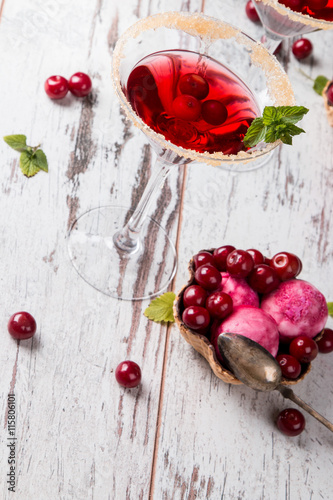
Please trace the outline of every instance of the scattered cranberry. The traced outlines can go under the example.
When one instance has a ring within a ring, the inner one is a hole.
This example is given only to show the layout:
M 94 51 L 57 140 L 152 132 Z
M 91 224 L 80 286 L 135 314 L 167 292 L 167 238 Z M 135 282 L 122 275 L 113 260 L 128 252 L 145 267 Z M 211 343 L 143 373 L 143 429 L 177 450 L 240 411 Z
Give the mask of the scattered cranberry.
M 201 251 L 193 257 L 194 265 L 195 265 L 195 269 L 198 269 L 201 265 L 210 264 L 214 266 L 215 266 L 215 263 L 213 255 L 209 252 L 207 251 Z
M 228 114 L 227 109 L 224 104 L 219 101 L 215 100 L 207 100 L 203 102 L 201 111 L 202 117 L 206 122 L 212 125 L 217 126 L 223 124 L 227 120 Z
M 233 309 L 233 302 L 231 296 L 223 292 L 213 292 L 208 298 L 206 302 L 206 307 L 211 317 L 218 319 L 223 319 L 231 313 Z
M 300 375 L 301 371 L 301 365 L 298 360 L 294 357 L 290 355 L 286 354 L 282 354 L 275 357 L 278 362 L 280 366 L 282 373 L 282 375 L 286 378 L 291 379 L 295 379 Z
M 248 18 L 253 22 L 259 22 L 260 20 L 259 16 L 253 3 L 252 0 L 249 0 L 246 4 L 245 10 Z
M 209 92 L 209 86 L 206 80 L 201 76 L 197 74 L 193 73 L 189 73 L 182 76 L 179 81 L 179 88 L 181 93 L 193 96 L 197 99 L 201 100 L 206 98 Z
M 200 267 L 195 271 L 195 279 L 197 283 L 205 289 L 212 291 L 216 289 L 220 285 L 221 281 L 221 275 L 217 268 L 211 265 L 207 264 Z
M 333 351 L 333 330 L 329 328 L 325 328 L 322 335 L 321 339 L 317 341 L 318 348 L 320 353 L 329 353 Z
M 241 278 L 245 278 L 252 270 L 254 266 L 253 260 L 250 254 L 243 250 L 235 250 L 229 254 L 226 261 L 227 272 L 235 277 Z
M 305 419 L 303 415 L 298 409 L 288 408 L 279 413 L 277 420 L 277 426 L 281 432 L 289 436 L 296 436 L 302 433 L 305 427 Z
M 247 278 L 248 283 L 252 289 L 259 293 L 264 294 L 269 293 L 274 290 L 279 286 L 280 282 L 279 276 L 276 271 L 272 268 L 265 264 L 256 265 Z
M 299 362 L 304 363 L 309 363 L 315 359 L 317 355 L 319 350 L 316 342 L 312 339 L 304 335 L 302 335 L 292 340 L 289 347 L 289 353 L 296 358 Z
M 264 257 L 261 252 L 255 249 L 250 249 L 246 250 L 251 256 L 254 262 L 254 265 L 258 265 L 264 263 Z
M 292 47 L 292 51 L 294 55 L 298 60 L 302 60 L 310 56 L 313 50 L 313 46 L 310 40 L 309 40 L 305 38 L 300 38 L 293 43 Z
M 31 314 L 27 312 L 18 312 L 12 315 L 9 320 L 8 325 L 8 330 L 11 336 L 15 339 L 19 340 L 23 340 L 31 338 L 35 334 L 37 326 L 35 320 Z
M 185 120 L 191 121 L 195 121 L 199 118 L 201 111 L 201 104 L 199 100 L 194 97 L 190 95 L 183 94 L 175 98 L 172 105 L 173 112 L 176 117 Z
M 44 84 L 44 88 L 46 93 L 50 98 L 55 100 L 64 98 L 68 92 L 69 88 L 68 81 L 64 77 L 57 75 L 49 77 Z
M 333 106 L 333 84 L 331 83 L 328 88 L 326 94 L 326 95 L 328 102 L 329 106 Z
M 273 256 L 273 257 L 270 261 L 270 265 L 277 273 L 282 282 L 296 277 L 300 272 L 302 268 L 302 264 L 299 258 L 295 255 L 291 253 L 287 252 L 281 252 Z
M 69 80 L 69 89 L 71 93 L 77 97 L 83 97 L 87 96 L 90 92 L 92 88 L 92 83 L 90 78 L 87 74 L 80 72 L 78 72 L 71 76 Z
M 185 289 L 185 290 L 183 294 L 183 303 L 185 308 L 189 307 L 190 306 L 200 306 L 204 307 L 205 305 L 206 300 L 207 296 L 207 292 L 205 289 L 198 285 L 192 285 Z
M 235 247 L 230 245 L 226 245 L 218 248 L 214 250 L 213 255 L 215 262 L 216 267 L 222 272 L 226 272 L 226 260 L 229 254 L 234 250 L 235 250 Z
M 324 8 L 327 6 L 328 0 L 307 0 L 307 6 L 313 11 L 319 10 Z
M 118 383 L 122 386 L 128 388 L 132 388 L 136 387 L 140 384 L 141 380 L 141 370 L 138 364 L 132 361 L 128 360 L 120 363 L 117 367 L 115 372 L 115 376 Z
M 200 330 L 204 329 L 208 327 L 210 322 L 210 316 L 208 312 L 204 307 L 196 306 L 190 306 L 184 310 L 182 315 L 182 319 L 185 325 L 194 330 Z

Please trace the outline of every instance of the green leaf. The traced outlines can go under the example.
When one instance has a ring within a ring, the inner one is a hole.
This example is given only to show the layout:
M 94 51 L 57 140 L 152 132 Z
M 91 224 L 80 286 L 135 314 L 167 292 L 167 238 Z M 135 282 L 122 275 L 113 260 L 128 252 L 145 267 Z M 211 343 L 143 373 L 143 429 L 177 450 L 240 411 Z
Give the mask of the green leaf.
M 35 164 L 38 165 L 39 169 L 44 171 L 47 172 L 48 172 L 48 164 L 46 156 L 44 152 L 40 149 L 39 149 L 34 153 L 33 157 L 34 157 Z
M 243 141 L 245 146 L 252 147 L 256 145 L 263 140 L 267 143 L 272 143 L 279 139 L 284 143 L 291 145 L 293 136 L 304 132 L 304 130 L 294 125 L 310 110 L 302 106 L 280 106 L 276 107 L 270 106 L 264 107 L 263 118 L 257 118 L 253 121 L 246 134 Z
M 173 309 L 173 303 L 175 299 L 175 294 L 172 292 L 167 292 L 153 300 L 144 312 L 144 315 L 151 320 L 158 322 L 174 322 Z
M 328 302 L 327 304 L 328 308 L 328 312 L 329 316 L 333 317 L 333 302 Z
M 23 151 L 20 156 L 20 167 L 24 175 L 28 177 L 32 177 L 41 170 L 48 171 L 47 166 L 47 160 L 45 167 L 45 162 L 46 158 L 44 154 L 40 149 L 34 153 L 30 151 Z M 40 153 L 37 155 L 38 151 L 41 151 L 42 155 Z M 43 158 L 44 155 L 45 161 Z
M 26 140 L 26 136 L 21 134 L 15 134 L 17 135 L 12 135 L 4 136 L 3 138 L 6 143 L 12 148 L 17 151 L 22 152 L 26 150 L 27 149 Z
M 329 79 L 322 75 L 319 75 L 314 81 L 313 88 L 317 94 L 322 95 L 324 88 L 329 80 Z
M 279 110 L 279 114 L 282 122 L 287 123 L 292 123 L 294 124 L 301 120 L 304 116 L 310 110 L 302 106 L 292 106 L 294 107 L 286 106 L 281 106 L 277 108 Z
M 263 122 L 263 118 L 258 118 L 254 119 L 245 136 L 243 140 L 245 146 L 249 147 L 253 147 L 265 139 L 266 131 L 266 127 Z

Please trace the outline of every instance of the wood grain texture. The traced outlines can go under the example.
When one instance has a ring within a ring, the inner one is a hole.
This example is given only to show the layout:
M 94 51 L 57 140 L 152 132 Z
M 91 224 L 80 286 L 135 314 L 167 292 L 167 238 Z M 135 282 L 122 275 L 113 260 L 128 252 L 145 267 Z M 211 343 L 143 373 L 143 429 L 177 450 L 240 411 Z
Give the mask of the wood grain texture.
M 0 6 L 1 104 L 0 137 L 14 133 L 26 133 L 30 145 L 41 143 L 49 161 L 49 171 L 27 180 L 19 171 L 19 155 L 0 141 L 2 164 L 0 182 L 0 285 L 2 305 L 0 370 L 2 427 L 0 488 L 2 498 L 49 500 L 225 499 L 230 500 L 331 500 L 332 436 L 309 416 L 305 433 L 294 439 L 286 438 L 275 429 L 274 420 L 280 410 L 288 406 L 279 394 L 264 394 L 223 383 L 212 372 L 207 362 L 184 341 L 176 327 L 153 324 L 142 313 L 148 302 L 119 302 L 99 293 L 82 281 L 70 264 L 66 243 L 68 229 L 78 215 L 98 205 L 136 205 L 152 170 L 154 156 L 143 135 L 125 120 L 110 81 L 111 52 L 119 35 L 137 19 L 166 10 L 200 11 L 238 25 L 259 39 L 263 29 L 247 20 L 244 12 L 245 0 L 218 2 L 211 0 L 89 0 L 74 1 L 8 0 Z M 314 79 L 318 74 L 333 75 L 332 46 L 333 32 L 310 34 L 316 51 L 309 61 L 301 64 L 293 59 L 286 44 L 282 60 L 294 87 L 298 103 L 311 108 L 302 125 L 308 132 L 294 139 L 294 147 L 283 147 L 266 167 L 240 176 L 206 166 L 194 164 L 172 170 L 151 214 L 168 232 L 178 249 L 179 268 L 172 288 L 177 291 L 188 281 L 187 262 L 199 250 L 229 243 L 241 248 L 258 247 L 268 255 L 287 249 L 302 257 L 304 268 L 302 275 L 321 289 L 330 301 L 333 297 L 332 262 L 333 254 L 332 227 L 333 131 L 326 119 L 323 100 L 313 92 L 311 82 L 300 73 L 300 67 Z M 329 419 L 333 420 L 332 355 L 321 356 L 306 379 L 296 386 L 295 392 Z M 43 90 L 44 79 L 53 74 L 69 76 L 77 71 L 87 71 L 93 79 L 93 93 L 82 100 L 69 96 L 58 102 L 49 101 Z M 7 490 L 8 457 L 6 419 L 8 392 L 15 392 L 17 404 L 17 482 L 15 495 Z M 27 309 L 37 319 L 38 329 L 35 339 L 17 344 L 7 333 L 7 321 L 12 313 Z M 124 390 L 115 382 L 114 369 L 123 359 L 132 359 L 141 365 L 144 383 L 136 389 Z

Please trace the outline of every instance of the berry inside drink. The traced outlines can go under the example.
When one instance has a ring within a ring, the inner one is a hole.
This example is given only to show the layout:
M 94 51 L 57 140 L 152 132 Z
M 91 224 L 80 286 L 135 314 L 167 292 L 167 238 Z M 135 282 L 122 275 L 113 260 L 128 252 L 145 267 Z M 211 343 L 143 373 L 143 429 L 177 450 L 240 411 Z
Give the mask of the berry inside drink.
M 279 0 L 279 4 L 280 3 L 286 6 L 295 11 L 300 13 L 305 14 L 318 19 L 322 19 L 328 21 L 333 21 L 333 0 Z
M 176 145 L 201 152 L 232 154 L 247 150 L 243 143 L 243 139 L 253 120 L 260 115 L 260 109 L 254 96 L 245 83 L 226 67 L 211 58 L 189 51 L 171 50 L 153 53 L 141 60 L 133 69 L 127 81 L 126 95 L 133 109 L 149 127 Z

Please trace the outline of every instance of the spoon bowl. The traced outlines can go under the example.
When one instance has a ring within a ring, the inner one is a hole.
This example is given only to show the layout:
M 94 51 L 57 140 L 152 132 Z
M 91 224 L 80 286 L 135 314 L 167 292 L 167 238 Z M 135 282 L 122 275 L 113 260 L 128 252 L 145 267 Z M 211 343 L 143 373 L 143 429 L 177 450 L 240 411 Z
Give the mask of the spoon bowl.
M 302 408 L 333 432 L 333 424 L 293 393 L 292 389 L 281 384 L 282 375 L 280 366 L 274 357 L 265 349 L 259 344 L 244 336 L 230 332 L 219 335 L 218 340 L 218 346 L 220 353 L 231 372 L 242 382 L 246 385 L 255 390 L 262 391 L 268 391 L 277 390 L 281 393 L 283 397 L 291 400 Z

